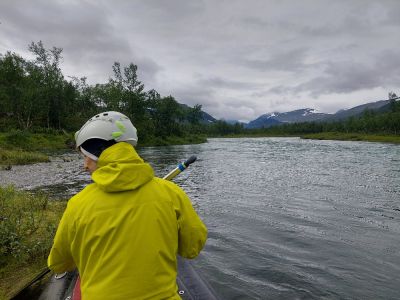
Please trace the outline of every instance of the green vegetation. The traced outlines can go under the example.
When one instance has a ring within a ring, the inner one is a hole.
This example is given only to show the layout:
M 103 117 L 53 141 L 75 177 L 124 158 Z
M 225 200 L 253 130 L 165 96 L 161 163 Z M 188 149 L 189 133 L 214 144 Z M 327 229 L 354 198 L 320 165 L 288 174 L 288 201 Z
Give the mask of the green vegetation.
M 172 96 L 163 97 L 153 89 L 146 91 L 144 85 L 138 80 L 137 71 L 137 66 L 132 63 L 123 68 L 117 61 L 112 67 L 113 75 L 107 83 L 100 83 L 92 85 L 87 84 L 86 78 L 74 78 L 66 80 L 60 68 L 62 49 L 58 48 L 46 49 L 41 41 L 30 45 L 29 50 L 36 59 L 29 61 L 14 53 L 8 52 L 0 57 L 0 130 L 4 132 L 19 130 L 18 134 L 14 136 L 13 142 L 20 145 L 24 144 L 25 132 L 42 133 L 74 132 L 80 128 L 85 121 L 97 113 L 108 110 L 117 110 L 129 116 L 139 131 L 139 143 L 145 145 L 152 144 L 152 141 L 174 142 L 176 140 L 181 143 L 192 140 L 193 136 L 200 133 L 201 105 L 196 105 L 192 108 L 180 105 Z
M 48 161 L 47 153 L 52 150 L 65 149 L 73 144 L 73 133 L 80 128 L 85 121 L 97 113 L 108 110 L 115 110 L 120 111 L 130 117 L 137 128 L 139 133 L 139 146 L 179 144 L 200 143 L 206 141 L 203 128 L 200 123 L 201 115 L 201 105 L 196 105 L 192 108 L 180 105 L 172 96 L 163 97 L 154 90 L 145 91 L 144 85 L 137 78 L 137 66 L 132 63 L 123 68 L 117 61 L 112 67 L 114 76 L 106 83 L 102 84 L 87 85 L 86 78 L 74 78 L 66 80 L 60 69 L 62 49 L 58 48 L 46 49 L 41 41 L 30 45 L 29 50 L 36 59 L 28 61 L 15 53 L 8 52 L 4 55 L 0 54 L 0 132 L 0 165 L 32 163 L 42 161 Z
M 49 160 L 47 153 L 59 150 L 66 149 L 68 142 L 72 140 L 68 134 L 62 132 L 42 133 L 33 133 L 26 131 L 16 130 L 12 130 L 6 133 L 0 133 L 0 165 L 6 166 L 20 164 L 28 164 L 40 162 L 48 162 Z
M 49 201 L 47 196 L 43 194 L 34 195 L 27 192 L 19 191 L 11 186 L 6 187 L 0 187 L 0 299 L 8 299 L 38 273 L 46 267 L 46 261 L 60 217 L 65 208 L 65 202 Z
M 6 150 L 0 149 L 0 165 L 6 165 L 4 166 L 15 165 L 22 165 L 41 162 L 46 162 L 50 161 L 48 156 L 41 153 L 24 151 L 18 150 Z
M 334 140 L 357 141 L 368 141 L 372 142 L 391 143 L 400 144 L 400 135 L 380 135 L 364 134 L 352 133 L 330 132 L 324 132 L 320 133 L 310 134 L 302 136 L 302 138 L 307 139 L 330 140 Z
M 33 132 L 18 130 L 12 130 L 5 133 L 0 133 L 0 148 L 11 150 L 18 150 L 41 151 L 48 151 L 61 150 L 66 148 L 68 144 L 72 142 L 72 135 L 66 134 L 68 133 L 54 131 L 49 133 L 37 132 Z

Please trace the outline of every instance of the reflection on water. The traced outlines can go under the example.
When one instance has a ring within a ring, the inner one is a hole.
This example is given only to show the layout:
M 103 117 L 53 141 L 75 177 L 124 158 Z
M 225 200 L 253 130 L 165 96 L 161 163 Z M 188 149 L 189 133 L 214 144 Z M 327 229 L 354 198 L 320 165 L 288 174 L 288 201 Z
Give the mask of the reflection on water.
M 200 145 L 143 148 L 138 150 L 141 156 L 154 167 L 156 175 L 161 177 L 191 155 L 197 155 L 198 159 L 194 165 L 174 180 L 187 191 L 199 213 L 209 229 L 209 237 L 205 249 L 195 264 L 224 299 L 400 299 L 400 177 L 400 146 L 372 143 L 302 140 L 295 138 L 245 138 L 240 139 L 210 139 L 208 143 Z M 10 171 L 0 171 L 1 184 L 9 182 L 26 189 L 45 189 L 55 198 L 66 198 L 77 192 L 90 181 L 90 177 L 81 170 L 82 163 L 78 154 L 69 153 L 53 158 L 51 163 L 20 167 L 15 167 Z

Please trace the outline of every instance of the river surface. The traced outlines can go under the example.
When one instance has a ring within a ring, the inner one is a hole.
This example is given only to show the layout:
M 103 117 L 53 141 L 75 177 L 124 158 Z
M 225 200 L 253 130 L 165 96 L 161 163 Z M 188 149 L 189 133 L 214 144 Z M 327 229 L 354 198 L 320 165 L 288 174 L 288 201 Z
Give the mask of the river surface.
M 178 163 L 192 155 L 198 155 L 198 161 L 175 180 L 190 196 L 196 209 L 209 229 L 209 235 L 206 247 L 194 265 L 215 289 L 222 299 L 400 299 L 400 146 L 376 143 L 304 140 L 296 138 L 243 138 L 239 139 L 209 139 L 208 143 L 197 145 L 141 148 L 139 154 L 153 166 L 157 175 L 162 177 Z M 10 171 L 0 171 L 0 184 L 12 183 L 21 188 L 47 191 L 53 198 L 67 198 L 78 191 L 91 180 L 81 169 L 81 160 L 75 152 L 53 157 L 51 163 L 28 166 L 16 166 Z

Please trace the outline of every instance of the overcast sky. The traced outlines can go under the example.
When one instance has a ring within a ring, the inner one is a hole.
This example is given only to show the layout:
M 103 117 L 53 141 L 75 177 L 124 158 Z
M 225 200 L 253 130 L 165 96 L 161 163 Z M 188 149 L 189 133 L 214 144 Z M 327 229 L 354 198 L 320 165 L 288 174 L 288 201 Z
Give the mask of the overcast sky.
M 178 102 L 190 105 L 202 104 L 203 110 L 218 118 L 248 121 L 268 112 L 283 112 L 303 108 L 314 108 L 321 112 L 333 113 L 340 109 L 387 98 L 388 91 L 400 94 L 400 0 L 167 0 L 104 0 L 82 1 L 60 0 L 1 0 L 0 5 L 0 53 L 15 52 L 28 58 L 28 44 L 42 40 L 46 48 L 58 47 L 63 49 L 62 69 L 65 76 L 87 77 L 90 83 L 105 83 L 112 74 L 112 63 L 117 60 L 124 66 L 132 62 L 138 66 L 139 79 L 144 83 L 146 90 L 155 89 L 163 96 L 173 95 Z

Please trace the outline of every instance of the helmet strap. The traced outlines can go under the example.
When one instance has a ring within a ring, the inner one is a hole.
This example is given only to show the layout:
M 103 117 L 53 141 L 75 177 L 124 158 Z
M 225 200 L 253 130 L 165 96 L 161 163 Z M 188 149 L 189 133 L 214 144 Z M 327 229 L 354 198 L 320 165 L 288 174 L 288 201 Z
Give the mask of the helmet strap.
M 87 151 L 81 147 L 80 146 L 80 151 L 86 156 L 95 161 L 98 161 L 98 157 L 97 157 L 91 153 Z

